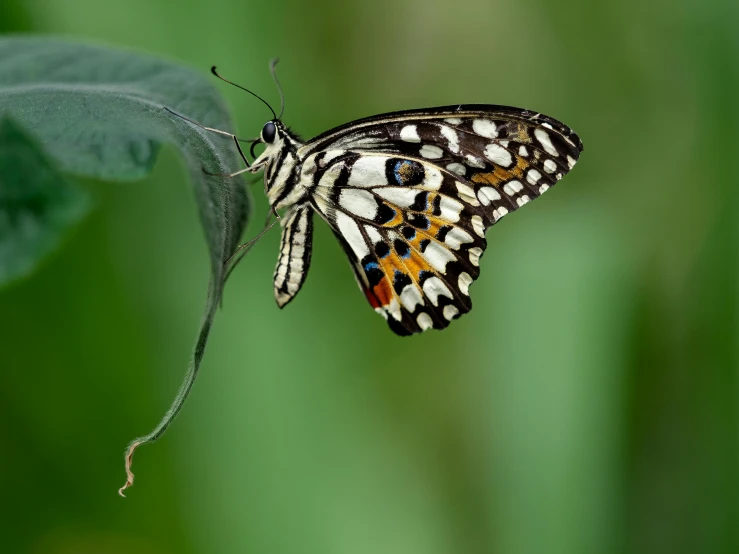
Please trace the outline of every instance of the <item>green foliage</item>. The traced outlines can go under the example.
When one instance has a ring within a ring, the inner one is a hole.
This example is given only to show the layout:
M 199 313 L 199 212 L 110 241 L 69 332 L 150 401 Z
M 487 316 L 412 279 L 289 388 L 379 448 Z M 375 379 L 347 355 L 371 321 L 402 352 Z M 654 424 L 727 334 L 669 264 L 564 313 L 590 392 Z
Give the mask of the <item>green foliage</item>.
M 135 439 L 126 455 L 127 485 L 132 484 L 131 459 L 135 447 L 157 439 L 164 432 L 185 401 L 197 373 L 226 276 L 224 265 L 236 247 L 247 220 L 248 202 L 242 178 L 228 179 L 205 175 L 204 168 L 213 173 L 227 173 L 238 164 L 224 137 L 199 129 L 164 109 L 174 110 L 208 126 L 224 130 L 230 129 L 229 115 L 217 91 L 203 76 L 186 68 L 135 53 L 50 39 L 17 37 L 0 39 L 0 107 L 33 133 L 64 172 L 111 181 L 135 181 L 151 173 L 162 143 L 174 144 L 187 162 L 211 258 L 211 277 L 204 314 L 192 360 L 180 391 L 168 413 L 151 434 Z M 60 235 L 86 211 L 85 197 L 55 172 L 29 140 L 12 124 L 3 124 L 0 148 L 0 283 L 29 272 L 39 258 L 58 244 Z
M 231 171 L 237 164 L 237 159 L 222 137 L 204 131 L 185 122 L 163 109 L 168 107 L 205 125 L 225 130 L 230 130 L 228 113 L 217 91 L 204 76 L 186 68 L 135 53 L 41 38 L 2 38 L 0 42 L 0 110 L 13 116 L 24 127 L 33 133 L 65 172 L 115 181 L 135 181 L 150 173 L 162 142 L 178 146 L 189 168 L 212 261 L 214 282 L 221 282 L 222 264 L 234 250 L 244 228 L 248 203 L 241 179 L 226 180 L 205 176 L 203 166 L 213 173 Z
M 10 119 L 0 119 L 0 285 L 25 276 L 32 272 L 39 260 L 58 246 L 63 235 L 86 214 L 90 206 L 90 200 L 87 194 L 69 182 L 44 155 L 37 144 Z

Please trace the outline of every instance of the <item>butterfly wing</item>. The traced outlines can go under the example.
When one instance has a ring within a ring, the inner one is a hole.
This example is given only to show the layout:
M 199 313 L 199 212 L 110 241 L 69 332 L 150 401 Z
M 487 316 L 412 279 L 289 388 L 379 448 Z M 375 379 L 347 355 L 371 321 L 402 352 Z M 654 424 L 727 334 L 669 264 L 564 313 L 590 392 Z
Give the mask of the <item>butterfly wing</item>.
M 385 317 L 396 334 L 411 334 L 431 328 L 445 328 L 449 322 L 470 310 L 469 286 L 479 275 L 479 260 L 485 249 L 484 231 L 503 217 L 543 193 L 573 167 L 583 147 L 578 136 L 566 126 L 541 114 L 499 106 L 460 106 L 377 116 L 340 127 L 309 142 L 299 155 L 304 156 L 311 202 L 335 230 L 350 258 L 358 281 L 373 308 Z

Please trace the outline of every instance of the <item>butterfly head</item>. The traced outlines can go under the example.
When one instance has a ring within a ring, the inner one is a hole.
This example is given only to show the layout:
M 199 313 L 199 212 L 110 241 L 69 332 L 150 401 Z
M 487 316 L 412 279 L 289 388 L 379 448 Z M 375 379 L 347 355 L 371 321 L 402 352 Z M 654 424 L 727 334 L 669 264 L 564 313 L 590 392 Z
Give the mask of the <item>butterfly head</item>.
M 260 136 L 252 145 L 252 155 L 255 146 L 260 143 L 264 145 L 264 149 L 259 156 L 255 158 L 250 167 L 251 173 L 264 172 L 264 178 L 265 192 L 271 205 L 276 208 L 284 207 L 296 201 L 288 193 L 294 189 L 295 181 L 299 168 L 297 151 L 303 144 L 298 137 L 294 134 L 278 119 L 272 119 L 264 124 Z
M 252 173 L 263 169 L 267 170 L 273 160 L 280 156 L 281 152 L 292 144 L 289 133 L 282 122 L 278 119 L 273 119 L 265 123 L 261 130 L 259 138 L 252 143 L 251 148 L 251 154 L 255 158 L 252 164 Z M 257 157 L 253 151 L 258 144 L 263 144 L 265 147 L 264 151 Z

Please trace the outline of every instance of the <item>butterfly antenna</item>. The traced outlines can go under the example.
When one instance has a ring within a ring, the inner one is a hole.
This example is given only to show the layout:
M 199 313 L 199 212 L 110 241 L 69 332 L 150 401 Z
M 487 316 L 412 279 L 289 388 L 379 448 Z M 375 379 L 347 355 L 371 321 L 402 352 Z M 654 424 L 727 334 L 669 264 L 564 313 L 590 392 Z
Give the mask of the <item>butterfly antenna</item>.
M 258 99 L 262 102 L 269 108 L 273 115 L 275 119 L 278 119 L 276 114 L 274 110 L 268 102 L 261 97 L 255 93 L 231 81 L 226 79 L 219 74 L 216 69 L 216 66 L 212 66 L 211 71 L 213 75 L 227 83 L 232 85 L 250 94 Z
M 283 91 L 276 74 L 276 66 L 279 62 L 279 58 L 273 58 L 270 62 L 270 72 L 277 87 L 279 92 L 281 104 L 280 116 L 276 119 L 281 120 L 284 110 L 285 106 L 284 95 Z

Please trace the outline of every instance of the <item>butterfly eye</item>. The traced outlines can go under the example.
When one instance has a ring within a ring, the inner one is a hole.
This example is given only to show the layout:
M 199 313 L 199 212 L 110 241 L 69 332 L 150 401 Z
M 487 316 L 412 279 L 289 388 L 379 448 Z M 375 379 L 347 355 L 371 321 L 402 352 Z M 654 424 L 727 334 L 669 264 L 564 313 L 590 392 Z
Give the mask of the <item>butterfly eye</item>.
M 265 143 L 271 144 L 275 140 L 276 132 L 276 127 L 273 122 L 269 121 L 264 126 L 261 134 L 263 139 Z

